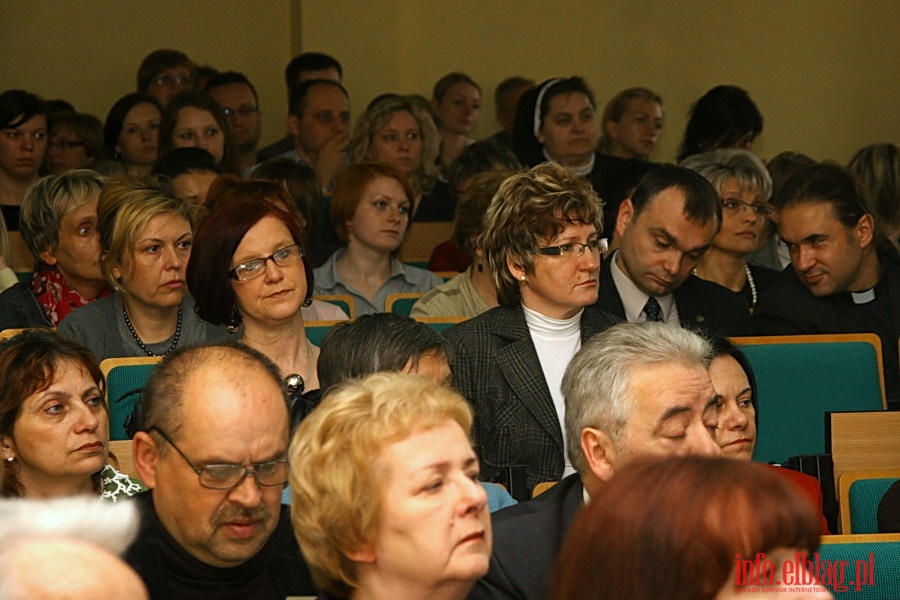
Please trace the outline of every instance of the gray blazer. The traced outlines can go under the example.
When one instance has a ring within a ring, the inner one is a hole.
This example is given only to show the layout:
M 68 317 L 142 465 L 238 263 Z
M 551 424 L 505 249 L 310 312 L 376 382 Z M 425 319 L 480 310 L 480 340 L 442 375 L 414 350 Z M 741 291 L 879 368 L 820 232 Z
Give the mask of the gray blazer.
M 514 465 L 525 465 L 528 490 L 539 482 L 559 480 L 563 474 L 565 449 L 558 416 L 521 308 L 500 306 L 448 329 L 445 334 L 451 345 L 451 363 L 454 387 L 470 401 L 475 413 L 474 437 L 481 463 L 482 479 L 496 482 L 505 468 Z M 584 310 L 581 321 L 582 342 L 619 321 L 615 317 L 590 307 Z

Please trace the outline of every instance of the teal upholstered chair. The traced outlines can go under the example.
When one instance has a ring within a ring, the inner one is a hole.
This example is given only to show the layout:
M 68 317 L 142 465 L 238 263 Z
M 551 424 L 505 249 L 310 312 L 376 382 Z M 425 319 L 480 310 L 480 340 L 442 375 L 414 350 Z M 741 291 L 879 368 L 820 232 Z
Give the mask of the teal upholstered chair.
M 828 566 L 826 579 L 821 582 L 833 593 L 836 600 L 900 600 L 900 534 L 883 534 L 881 535 L 852 535 L 824 536 L 818 554 L 821 569 Z
M 131 416 L 140 398 L 142 390 L 154 366 L 160 361 L 163 357 L 132 357 L 107 359 L 101 362 L 100 366 L 106 380 L 106 393 L 109 417 L 110 440 L 126 440 L 130 438 L 126 430 L 126 423 Z
M 839 486 L 841 513 L 842 532 L 853 534 L 871 534 L 878 533 L 877 514 L 878 507 L 884 495 L 893 483 L 900 479 L 900 469 L 881 469 L 878 470 L 846 471 L 840 475 Z
M 419 293 L 402 293 L 388 294 L 385 299 L 385 311 L 404 316 L 409 316 L 413 306 L 425 293 L 417 292 Z
M 441 333 L 450 327 L 458 323 L 465 321 L 467 317 L 416 317 L 414 320 L 427 324 L 436 332 Z
M 311 343 L 317 346 L 321 346 L 325 336 L 331 326 L 345 321 L 312 321 L 305 323 L 305 332 L 307 337 Z
M 793 456 L 825 453 L 825 412 L 830 411 L 883 410 L 885 405 L 880 339 L 874 334 L 836 334 L 832 335 L 787 336 L 733 338 L 748 357 L 756 376 L 759 419 L 756 448 L 753 457 L 754 461 L 781 463 Z

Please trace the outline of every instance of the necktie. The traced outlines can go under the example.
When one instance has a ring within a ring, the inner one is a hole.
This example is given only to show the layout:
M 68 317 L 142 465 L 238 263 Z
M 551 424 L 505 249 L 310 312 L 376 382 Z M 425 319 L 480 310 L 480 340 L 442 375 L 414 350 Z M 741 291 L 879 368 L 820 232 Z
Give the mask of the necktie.
M 643 312 L 645 313 L 647 321 L 663 322 L 661 307 L 657 299 L 651 296 L 648 299 L 644 307 Z

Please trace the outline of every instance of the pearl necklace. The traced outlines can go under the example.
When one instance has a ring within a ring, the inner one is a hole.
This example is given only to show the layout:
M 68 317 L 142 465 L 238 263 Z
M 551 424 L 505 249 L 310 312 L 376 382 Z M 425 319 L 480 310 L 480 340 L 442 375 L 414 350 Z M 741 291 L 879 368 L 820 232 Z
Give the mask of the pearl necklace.
M 179 341 L 182 324 L 182 304 L 179 305 L 175 332 L 172 343 L 166 351 L 160 355 L 155 353 L 149 349 L 141 339 L 134 328 L 130 320 L 127 310 L 123 303 L 123 315 L 127 326 L 135 341 L 139 346 L 147 355 L 152 357 L 157 356 L 165 356 L 172 352 L 176 347 Z
M 292 396 L 296 393 L 302 394 L 305 388 L 305 381 L 308 379 L 311 372 L 313 351 L 311 343 L 307 337 L 306 341 L 307 347 L 307 363 L 305 376 L 302 376 L 296 373 L 290 374 L 284 378 L 284 382 L 289 392 Z
M 745 272 L 747 280 L 747 284 L 749 285 L 752 299 L 750 308 L 754 308 L 757 301 L 757 290 L 754 279 L 748 264 L 745 263 Z M 692 274 L 695 276 L 700 277 L 698 273 L 696 266 L 692 271 Z

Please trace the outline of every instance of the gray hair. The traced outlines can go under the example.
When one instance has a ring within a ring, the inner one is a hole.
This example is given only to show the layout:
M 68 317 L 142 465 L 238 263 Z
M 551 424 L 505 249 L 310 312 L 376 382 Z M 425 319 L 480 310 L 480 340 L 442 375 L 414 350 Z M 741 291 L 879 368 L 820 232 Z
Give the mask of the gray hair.
M 28 188 L 22 203 L 20 220 L 22 237 L 36 260 L 40 262 L 40 254 L 48 249 L 56 250 L 59 244 L 59 230 L 64 216 L 71 211 L 77 209 L 91 201 L 98 199 L 106 179 L 94 171 L 86 169 L 78 169 L 56 176 L 44 177 Z
M 771 198 L 772 190 L 772 179 L 767 169 L 760 159 L 752 153 L 745 150 L 731 149 L 724 149 L 691 156 L 681 162 L 680 166 L 691 169 L 705 178 L 716 190 L 721 195 L 725 180 L 731 177 L 736 179 L 740 189 L 753 188 L 759 188 L 766 202 Z
M 107 503 L 93 497 L 69 497 L 46 500 L 26 499 L 0 500 L 0 599 L 24 597 L 23 582 L 16 572 L 12 572 L 15 554 L 25 542 L 53 542 L 62 541 L 80 542 L 94 546 L 120 556 L 137 536 L 140 524 L 137 506 L 132 502 Z
M 86 542 L 117 554 L 122 554 L 136 537 L 139 527 L 139 519 L 136 505 L 131 502 L 108 503 L 88 496 L 50 499 L 46 500 L 26 499 L 0 500 L 0 581 L 7 575 L 2 568 L 6 553 L 14 549 L 19 541 L 31 541 L 42 538 L 53 539 L 68 539 Z
M 631 374 L 642 367 L 670 363 L 708 368 L 714 355 L 711 344 L 698 334 L 682 328 L 655 322 L 634 323 L 620 323 L 594 336 L 576 353 L 565 372 L 561 386 L 566 405 L 565 418 L 567 453 L 573 467 L 581 474 L 588 469 L 580 444 L 581 432 L 586 426 L 603 430 L 613 441 L 617 441 L 637 399 L 630 397 Z

